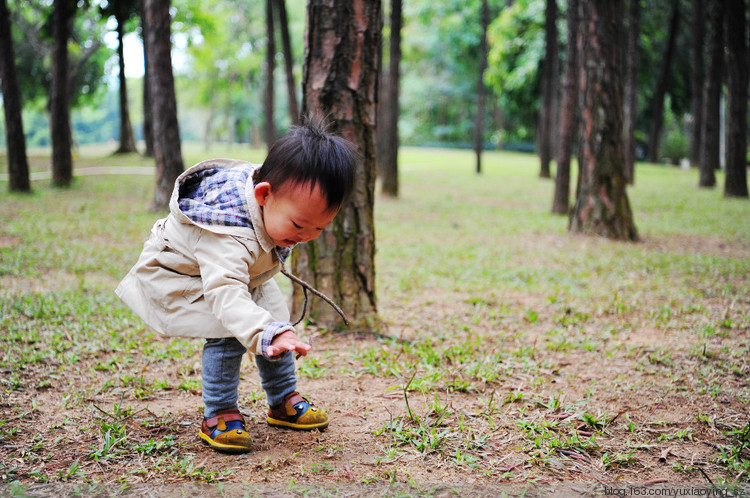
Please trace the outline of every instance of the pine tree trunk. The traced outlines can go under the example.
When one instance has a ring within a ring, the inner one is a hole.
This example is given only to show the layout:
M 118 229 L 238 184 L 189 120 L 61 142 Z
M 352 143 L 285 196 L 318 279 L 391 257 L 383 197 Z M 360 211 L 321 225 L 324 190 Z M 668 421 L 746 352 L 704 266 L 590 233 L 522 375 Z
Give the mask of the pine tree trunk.
M 377 178 L 381 180 L 385 174 L 386 166 L 389 162 L 389 151 L 386 145 L 387 141 L 387 132 L 386 128 L 390 122 L 388 115 L 389 109 L 388 100 L 389 96 L 388 87 L 388 68 L 385 64 L 385 45 L 386 41 L 382 35 L 385 27 L 386 16 L 381 11 L 381 25 L 380 29 L 381 35 L 381 41 L 378 46 L 378 76 L 376 112 L 375 147 L 377 167 Z M 385 8 L 385 4 L 381 4 L 381 8 Z
M 552 137 L 554 126 L 554 93 L 557 87 L 558 46 L 556 20 L 557 16 L 557 7 L 556 0 L 546 0 L 545 25 L 545 57 L 543 73 L 543 101 L 542 105 L 539 144 L 539 152 L 541 164 L 540 177 L 545 178 L 551 178 L 550 165 L 552 154 Z
M 292 124 L 298 124 L 300 119 L 299 108 L 296 91 L 296 86 L 293 73 L 293 58 L 285 0 L 277 0 L 277 8 L 279 15 L 279 20 L 285 65 L 285 69 L 287 85 L 288 101 L 290 116 Z
M 748 66 L 747 25 L 745 12 L 747 11 L 746 0 L 728 0 L 726 12 L 727 40 L 727 130 L 726 153 L 726 171 L 724 193 L 725 197 L 748 197 L 747 173 L 747 146 Z
M 709 29 L 707 69 L 705 77 L 703 124 L 699 187 L 714 187 L 716 183 L 715 170 L 720 166 L 720 107 L 724 65 L 723 61 L 724 53 L 724 31 L 723 26 L 724 18 L 725 0 L 715 0 L 709 10 Z
M 264 120 L 265 140 L 269 149 L 276 139 L 276 131 L 274 113 L 274 78 L 276 47 L 275 46 L 275 34 L 273 14 L 273 0 L 266 0 L 266 31 L 267 35 L 266 58 L 266 82 L 264 100 Z
M 399 193 L 398 168 L 398 160 L 399 140 L 398 127 L 400 112 L 399 95 L 401 51 L 402 5 L 402 0 L 391 0 L 391 14 L 390 55 L 387 90 L 388 97 L 385 105 L 389 106 L 386 115 L 387 120 L 384 124 L 384 144 L 388 153 L 382 166 L 382 193 L 390 197 L 398 197 Z
M 31 192 L 29 170 L 22 116 L 21 97 L 17 77 L 9 13 L 6 0 L 0 0 L 0 79 L 5 119 L 9 184 L 8 187 L 11 192 Z
M 145 145 L 144 155 L 148 157 L 154 157 L 153 115 L 151 100 L 151 92 L 149 82 L 149 50 L 147 37 L 144 35 L 147 32 L 146 19 L 144 8 L 145 0 L 140 0 L 140 12 L 142 32 L 142 40 L 144 52 L 144 66 L 143 89 L 143 133 Z
M 580 88 L 584 89 L 581 115 L 583 134 L 581 144 L 578 192 L 570 223 L 570 231 L 597 235 L 619 240 L 638 240 L 625 188 L 622 130 L 622 101 L 619 68 L 618 39 L 619 21 L 615 14 L 619 9 L 618 3 L 623 0 L 584 0 L 581 27 L 585 41 L 581 57 L 585 67 L 580 75 Z
M 648 158 L 650 162 L 657 162 L 659 158 L 659 146 L 663 123 L 664 103 L 667 88 L 669 81 L 679 25 L 679 10 L 680 0 L 673 0 L 671 21 L 668 35 L 667 48 L 662 64 L 662 71 L 659 79 L 657 85 L 652 106 L 654 113 L 652 120 L 649 134 L 648 149 Z
M 371 329 L 379 326 L 376 307 L 374 256 L 375 246 L 373 211 L 376 169 L 374 143 L 375 108 L 377 87 L 378 47 L 381 35 L 380 26 L 381 5 L 379 0 L 309 0 L 308 4 L 303 89 L 303 111 L 331 117 L 335 130 L 358 146 L 362 155 L 353 195 L 324 233 L 301 250 L 295 251 L 294 266 L 300 276 L 331 297 L 347 312 L 355 328 Z M 310 303 L 312 316 L 319 324 L 331 328 L 342 325 L 340 318 L 323 302 L 314 298 Z M 300 298 L 297 289 L 295 303 L 299 306 Z
M 480 61 L 477 84 L 477 105 L 475 118 L 474 135 L 474 149 L 476 157 L 476 173 L 481 175 L 482 169 L 481 161 L 484 143 L 484 121 L 486 88 L 484 82 L 484 78 L 487 67 L 487 31 L 489 23 L 489 8 L 487 0 L 482 0 L 481 9 L 481 20 L 482 32 L 480 44 Z
M 569 194 L 570 190 L 570 165 L 574 141 L 577 128 L 577 89 L 579 61 L 578 44 L 579 24 L 578 20 L 580 4 L 578 0 L 567 0 L 567 48 L 561 105 L 559 131 L 559 138 L 554 198 L 552 212 L 559 214 L 569 214 L 570 210 Z
M 625 177 L 628 184 L 634 184 L 635 176 L 636 149 L 635 132 L 635 124 L 638 108 L 637 109 L 638 77 L 640 58 L 641 0 L 630 0 L 628 14 L 628 30 L 626 44 L 626 60 L 625 64 L 626 70 L 624 86 L 624 102 L 623 117 L 625 137 Z
M 175 179 L 183 172 L 183 165 L 179 129 L 171 58 L 170 9 L 170 0 L 145 0 L 146 35 L 149 49 L 148 62 L 149 85 L 151 90 L 154 139 L 154 155 L 157 169 L 156 176 L 156 185 L 153 210 L 167 210 Z
M 706 23 L 704 11 L 704 0 L 692 0 L 691 42 L 692 54 L 691 59 L 692 63 L 691 72 L 691 108 L 692 120 L 690 128 L 691 141 L 690 146 L 690 165 L 695 168 L 699 167 L 702 144 L 703 114 L 703 98 L 704 60 L 705 27 Z
M 73 177 L 72 147 L 68 85 L 69 60 L 68 55 L 69 22 L 72 14 L 67 0 L 55 0 L 53 6 L 53 38 L 52 61 L 52 75 L 50 95 L 50 134 L 52 146 L 52 185 L 58 187 L 69 187 Z
M 122 10 L 123 3 L 116 3 L 116 13 L 118 40 L 119 86 L 120 114 L 120 144 L 115 153 L 128 153 L 137 152 L 130 119 L 127 89 L 127 80 L 125 74 L 125 65 L 123 41 L 125 17 Z

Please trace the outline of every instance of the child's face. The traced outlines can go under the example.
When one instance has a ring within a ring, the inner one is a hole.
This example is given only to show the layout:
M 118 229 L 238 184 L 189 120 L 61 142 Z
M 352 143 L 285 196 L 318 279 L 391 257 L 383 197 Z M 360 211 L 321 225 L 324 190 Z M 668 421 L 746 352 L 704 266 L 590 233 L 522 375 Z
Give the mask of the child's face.
M 263 218 L 266 231 L 277 246 L 285 247 L 314 239 L 331 223 L 338 210 L 329 211 L 326 199 L 322 194 L 318 185 L 311 191 L 308 184 L 285 184 L 281 190 L 276 192 L 268 182 L 262 182 L 255 186 L 255 199 L 262 208 Z

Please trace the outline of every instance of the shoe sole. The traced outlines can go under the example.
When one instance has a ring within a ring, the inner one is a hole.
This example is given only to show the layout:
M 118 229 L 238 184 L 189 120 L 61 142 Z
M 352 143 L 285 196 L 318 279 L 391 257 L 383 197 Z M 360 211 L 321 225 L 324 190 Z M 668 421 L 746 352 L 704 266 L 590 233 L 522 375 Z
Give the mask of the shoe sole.
M 297 430 L 304 430 L 308 431 L 317 429 L 322 431 L 327 428 L 329 424 L 328 422 L 315 424 L 299 424 L 276 419 L 268 417 L 267 419 L 267 423 L 272 426 L 283 428 L 289 428 Z
M 239 446 L 227 445 L 219 443 L 213 440 L 207 435 L 200 431 L 199 430 L 199 435 L 205 444 L 207 444 L 215 450 L 223 453 L 236 454 L 250 452 L 253 448 Z

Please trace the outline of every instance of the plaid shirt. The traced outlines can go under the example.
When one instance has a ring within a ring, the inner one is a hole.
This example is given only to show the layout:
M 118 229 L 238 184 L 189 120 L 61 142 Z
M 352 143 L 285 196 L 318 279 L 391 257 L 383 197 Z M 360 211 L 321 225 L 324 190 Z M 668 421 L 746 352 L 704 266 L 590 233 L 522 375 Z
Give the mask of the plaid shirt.
M 202 170 L 185 179 L 180 192 L 179 205 L 181 211 L 194 222 L 207 225 L 216 225 L 252 227 L 252 223 L 249 216 L 246 205 L 245 188 L 252 170 L 246 167 L 236 167 L 231 169 L 219 168 Z

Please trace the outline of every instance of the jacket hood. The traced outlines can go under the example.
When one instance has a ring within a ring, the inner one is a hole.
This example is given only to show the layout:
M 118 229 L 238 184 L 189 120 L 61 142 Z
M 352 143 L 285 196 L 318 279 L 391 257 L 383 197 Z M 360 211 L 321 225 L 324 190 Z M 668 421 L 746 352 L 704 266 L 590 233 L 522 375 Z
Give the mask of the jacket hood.
M 233 159 L 210 159 L 199 163 L 186 170 L 176 179 L 169 205 L 170 212 L 176 220 L 182 223 L 195 225 L 214 233 L 233 235 L 257 240 L 265 252 L 272 252 L 275 246 L 265 229 L 261 208 L 256 202 L 254 194 L 254 186 L 251 180 L 253 174 L 261 165 Z M 183 213 L 179 205 L 180 192 L 182 187 L 191 177 L 204 170 L 221 168 L 227 169 L 239 166 L 251 167 L 250 179 L 245 184 L 245 201 L 247 210 L 252 226 L 250 227 L 209 224 L 195 222 Z

